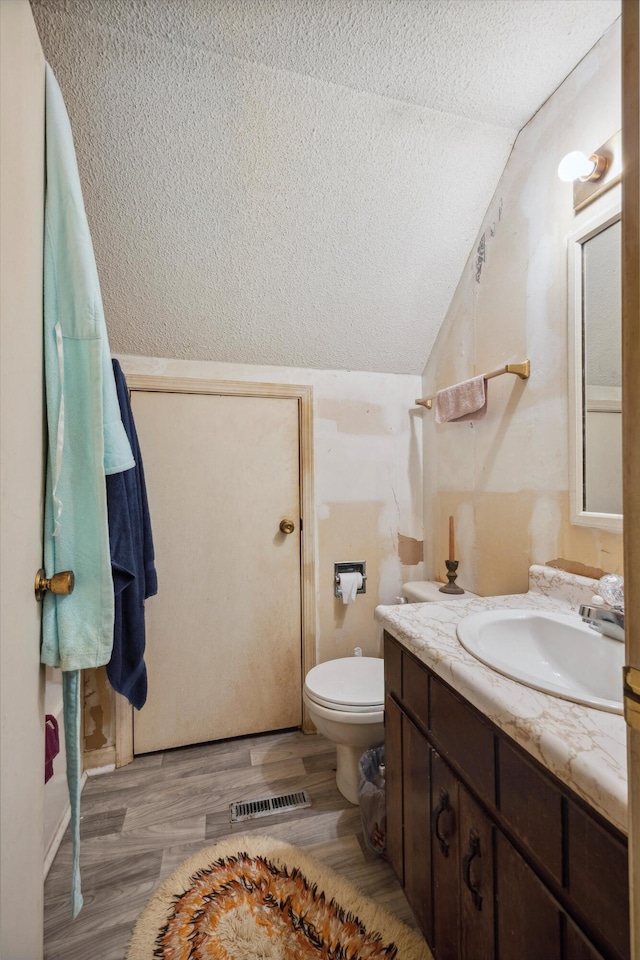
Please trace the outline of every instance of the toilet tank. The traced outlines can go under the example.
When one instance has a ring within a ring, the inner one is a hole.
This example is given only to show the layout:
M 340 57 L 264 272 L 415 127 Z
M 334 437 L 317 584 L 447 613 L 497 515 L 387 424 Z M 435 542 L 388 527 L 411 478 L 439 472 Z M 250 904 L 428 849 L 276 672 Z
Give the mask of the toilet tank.
M 469 599 L 477 596 L 476 594 L 466 591 L 462 593 L 453 595 L 440 592 L 440 588 L 444 584 L 433 581 L 415 581 L 403 584 L 401 591 L 401 595 L 410 603 L 437 602 L 445 602 L 457 599 Z

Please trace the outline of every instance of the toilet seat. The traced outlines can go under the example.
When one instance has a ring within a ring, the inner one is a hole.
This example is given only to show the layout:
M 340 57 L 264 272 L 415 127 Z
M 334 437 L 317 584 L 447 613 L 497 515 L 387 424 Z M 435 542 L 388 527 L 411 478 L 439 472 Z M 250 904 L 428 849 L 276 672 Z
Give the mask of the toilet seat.
M 310 699 L 305 690 L 303 699 L 315 724 L 318 725 L 319 718 L 327 721 L 333 729 L 334 735 L 336 726 L 342 727 L 342 733 L 344 737 L 344 730 L 348 728 L 351 736 L 354 730 L 361 726 L 382 725 L 384 718 L 384 704 L 373 706 L 361 711 L 350 711 L 348 708 L 344 709 L 338 705 L 327 707 Z M 383 741 L 384 733 L 382 732 L 379 740 L 377 739 L 372 743 L 364 746 L 377 745 Z M 332 739 L 328 732 L 323 731 L 328 739 Z M 335 736 L 334 742 L 339 743 L 339 739 Z
M 322 663 L 312 668 L 305 678 L 304 691 L 309 700 L 326 709 L 350 713 L 370 713 L 382 709 L 384 701 L 384 661 L 378 658 L 362 657 L 347 657 Z
M 305 688 L 305 693 L 308 700 L 325 710 L 341 712 L 352 714 L 369 714 L 383 709 L 383 702 L 369 704 L 362 706 L 341 703 L 340 701 L 324 699 L 313 695 Z

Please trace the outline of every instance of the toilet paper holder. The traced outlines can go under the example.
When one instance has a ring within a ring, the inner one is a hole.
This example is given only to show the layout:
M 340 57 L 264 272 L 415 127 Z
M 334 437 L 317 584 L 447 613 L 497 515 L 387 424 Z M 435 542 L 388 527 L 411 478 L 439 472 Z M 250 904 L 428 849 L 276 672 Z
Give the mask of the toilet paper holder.
M 340 574 L 351 572 L 359 572 L 362 576 L 362 586 L 357 589 L 357 594 L 366 594 L 366 561 L 359 561 L 357 562 L 338 562 L 334 563 L 334 596 L 339 599 L 342 598 L 342 592 L 340 588 Z

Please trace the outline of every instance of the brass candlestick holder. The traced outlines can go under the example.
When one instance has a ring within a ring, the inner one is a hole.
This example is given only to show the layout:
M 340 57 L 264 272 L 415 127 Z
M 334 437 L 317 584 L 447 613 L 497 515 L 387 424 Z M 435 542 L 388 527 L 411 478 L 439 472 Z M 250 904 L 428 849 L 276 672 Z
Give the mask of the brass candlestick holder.
M 445 562 L 447 569 L 447 577 L 449 582 L 440 587 L 438 591 L 452 595 L 462 595 L 465 591 L 460 586 L 456 585 L 455 581 L 457 577 L 457 570 L 459 562 L 455 560 L 446 560 Z

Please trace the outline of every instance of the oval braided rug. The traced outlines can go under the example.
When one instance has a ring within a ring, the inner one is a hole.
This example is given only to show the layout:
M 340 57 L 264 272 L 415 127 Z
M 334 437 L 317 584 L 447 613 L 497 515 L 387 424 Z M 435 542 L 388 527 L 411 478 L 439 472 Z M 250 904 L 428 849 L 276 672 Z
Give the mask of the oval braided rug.
M 250 835 L 230 837 L 186 860 L 160 887 L 148 903 L 135 925 L 127 960 L 432 960 L 424 938 L 357 891 L 350 883 L 297 848 L 269 837 Z

